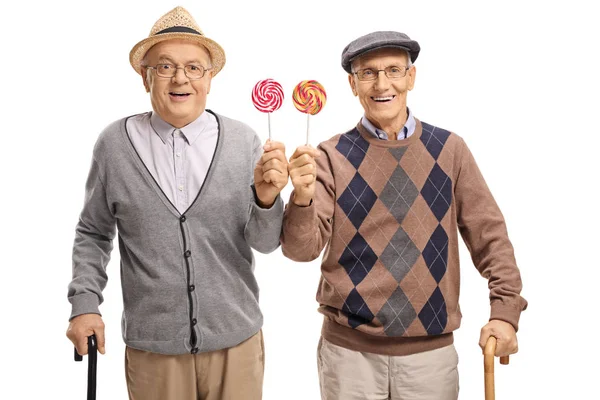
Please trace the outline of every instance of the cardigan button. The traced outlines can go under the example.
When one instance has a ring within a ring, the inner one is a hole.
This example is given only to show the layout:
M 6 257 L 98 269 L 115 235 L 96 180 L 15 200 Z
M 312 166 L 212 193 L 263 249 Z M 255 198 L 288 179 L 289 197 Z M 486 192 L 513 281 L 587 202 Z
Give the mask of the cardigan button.
M 197 354 L 199 350 L 197 347 L 194 347 L 191 351 L 192 354 Z
M 186 221 L 186 217 L 185 216 L 181 216 L 180 218 L 180 222 L 182 222 L 182 223 Z
M 190 250 L 186 250 L 184 254 L 185 257 L 188 258 L 191 256 L 191 252 Z
M 191 292 L 195 290 L 195 285 L 190 285 L 188 288 L 189 291 Z
M 195 326 L 197 324 L 197 320 L 198 319 L 194 318 L 191 320 L 192 326 Z

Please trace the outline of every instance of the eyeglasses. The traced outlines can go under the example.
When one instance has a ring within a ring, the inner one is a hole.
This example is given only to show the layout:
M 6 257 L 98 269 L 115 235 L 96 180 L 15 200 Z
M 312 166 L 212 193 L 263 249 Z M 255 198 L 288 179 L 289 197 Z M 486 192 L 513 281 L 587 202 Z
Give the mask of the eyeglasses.
M 377 79 L 379 75 L 379 72 L 383 71 L 388 79 L 394 80 L 402 78 L 406 75 L 406 71 L 410 69 L 410 67 L 389 66 L 384 69 L 380 70 L 372 69 L 371 68 L 363 69 L 353 72 L 357 76 L 360 81 L 373 81 Z
M 178 67 L 172 64 L 157 64 L 156 67 L 146 66 L 146 68 L 155 70 L 158 77 L 171 78 L 176 75 L 178 69 L 183 69 L 185 76 L 191 80 L 196 80 L 200 79 L 204 76 L 206 72 L 211 70 L 212 68 L 205 69 L 203 66 L 191 64 L 183 67 Z

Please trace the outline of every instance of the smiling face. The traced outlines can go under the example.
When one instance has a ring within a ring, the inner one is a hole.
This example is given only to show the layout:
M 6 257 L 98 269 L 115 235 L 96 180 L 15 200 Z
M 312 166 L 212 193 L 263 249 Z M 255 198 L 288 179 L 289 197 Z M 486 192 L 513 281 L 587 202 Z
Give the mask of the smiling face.
M 349 82 L 353 92 L 358 98 L 365 111 L 365 116 L 376 126 L 394 137 L 404 125 L 407 119 L 406 104 L 407 92 L 413 89 L 416 76 L 416 68 L 412 65 L 403 78 L 389 79 L 383 71 L 379 72 L 377 79 L 370 81 L 362 81 L 354 74 L 349 74 Z M 408 66 L 408 54 L 403 50 L 391 48 L 384 48 L 370 52 L 359 58 L 352 63 L 352 70 L 355 72 L 362 69 L 383 70 L 388 67 L 396 66 L 402 69 Z
M 210 90 L 212 71 L 207 71 L 201 79 L 191 80 L 185 75 L 183 67 L 190 64 L 200 66 L 206 69 L 211 68 L 209 55 L 205 48 L 192 42 L 177 40 L 167 40 L 154 45 L 147 53 L 143 61 L 142 75 L 146 89 L 150 94 L 153 110 L 164 120 L 176 128 L 180 128 L 192 122 L 200 116 L 205 109 L 207 96 Z M 155 70 L 146 68 L 146 66 L 154 67 L 158 64 L 174 64 L 178 68 L 174 77 L 168 78 L 158 76 Z

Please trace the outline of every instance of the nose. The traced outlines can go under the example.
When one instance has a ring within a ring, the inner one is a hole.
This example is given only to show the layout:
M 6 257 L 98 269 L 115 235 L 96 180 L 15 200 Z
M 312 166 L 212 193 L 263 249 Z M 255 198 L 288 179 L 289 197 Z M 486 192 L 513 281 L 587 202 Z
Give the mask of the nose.
M 375 89 L 382 91 L 388 89 L 390 85 L 390 81 L 386 74 L 384 70 L 379 70 L 381 71 L 378 71 L 377 79 L 375 81 L 374 85 Z
M 185 74 L 184 68 L 177 68 L 175 74 L 173 78 L 174 82 L 178 84 L 183 84 L 187 82 L 188 80 L 187 76 Z

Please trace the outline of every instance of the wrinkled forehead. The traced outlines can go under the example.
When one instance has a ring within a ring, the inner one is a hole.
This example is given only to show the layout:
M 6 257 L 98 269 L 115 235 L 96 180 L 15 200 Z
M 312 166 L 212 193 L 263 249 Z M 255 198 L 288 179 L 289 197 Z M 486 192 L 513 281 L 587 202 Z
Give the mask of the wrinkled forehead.
M 178 39 L 168 40 L 157 43 L 149 49 L 144 58 L 151 62 L 162 60 L 186 63 L 194 61 L 199 62 L 210 62 L 210 56 L 208 50 L 203 46 L 195 41 L 191 41 Z
M 407 65 L 409 60 L 408 52 L 405 50 L 397 48 L 381 48 L 366 53 L 360 56 L 351 63 L 354 68 L 361 68 L 375 66 L 379 66 L 381 64 L 403 66 Z

